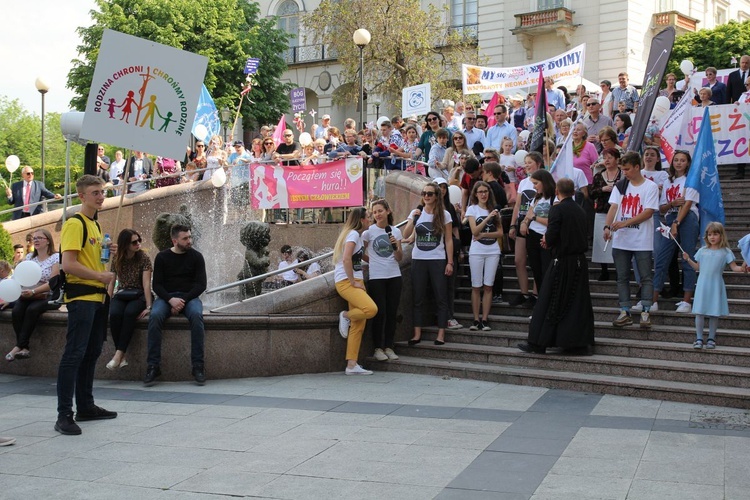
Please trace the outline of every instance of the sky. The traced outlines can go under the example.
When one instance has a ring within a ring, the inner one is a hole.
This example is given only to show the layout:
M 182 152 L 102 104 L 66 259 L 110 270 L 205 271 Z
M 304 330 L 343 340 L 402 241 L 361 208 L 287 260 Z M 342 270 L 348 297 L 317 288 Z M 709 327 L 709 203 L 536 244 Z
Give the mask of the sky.
M 68 73 L 72 67 L 71 60 L 78 57 L 76 47 L 81 43 L 76 28 L 88 25 L 92 22 L 89 13 L 96 6 L 94 0 L 10 0 L 3 3 L 6 16 L 0 44 L 0 59 L 3 63 L 4 74 L 0 83 L 0 94 L 12 100 L 17 98 L 27 111 L 39 114 L 41 110 L 41 97 L 35 86 L 36 79 L 40 77 L 47 83 L 49 90 L 45 98 L 45 112 L 62 112 L 70 111 L 69 103 L 74 93 L 65 87 Z

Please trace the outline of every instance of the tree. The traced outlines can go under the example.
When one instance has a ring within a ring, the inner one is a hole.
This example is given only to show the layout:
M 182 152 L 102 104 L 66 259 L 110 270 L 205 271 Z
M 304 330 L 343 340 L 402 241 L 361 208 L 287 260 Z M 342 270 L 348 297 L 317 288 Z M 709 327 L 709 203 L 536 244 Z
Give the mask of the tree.
M 359 49 L 353 42 L 352 35 L 359 28 L 366 28 L 372 35 L 371 43 L 364 49 L 365 71 L 365 84 L 370 94 L 378 94 L 400 109 L 402 89 L 409 86 L 430 82 L 433 97 L 460 99 L 461 91 L 455 83 L 460 79 L 460 63 L 479 64 L 476 42 L 449 29 L 445 22 L 447 11 L 431 5 L 424 11 L 420 0 L 323 0 L 317 9 L 302 18 L 302 24 L 306 31 L 306 43 L 323 44 L 337 53 L 344 83 L 358 83 Z M 357 85 L 351 85 L 350 92 L 342 91 L 336 95 L 337 102 L 357 100 Z
M 77 28 L 83 43 L 77 47 L 81 59 L 73 59 L 73 67 L 69 73 L 67 86 L 79 94 L 71 100 L 71 106 L 79 110 L 85 109 L 103 31 L 107 28 L 208 57 L 209 62 L 204 81 L 219 108 L 227 106 L 231 109 L 235 108 L 245 77 L 242 70 L 248 57 L 257 57 L 261 59 L 256 85 L 247 97 L 256 103 L 252 106 L 246 98 L 242 111 L 246 125 L 272 123 L 290 107 L 287 87 L 278 81 L 286 66 L 280 55 L 287 47 L 288 36 L 268 20 L 258 20 L 259 8 L 245 0 L 213 0 L 209 2 L 196 2 L 189 0 L 95 0 L 99 10 L 91 10 L 92 26 Z
M 719 69 L 731 67 L 730 61 L 733 56 L 739 60 L 741 55 L 750 53 L 750 21 L 739 23 L 734 20 L 713 29 L 705 29 L 681 35 L 676 38 L 668 66 L 666 71 L 674 73 L 679 77 L 683 76 L 679 66 L 680 62 L 686 59 L 691 60 L 699 71 L 705 70 L 706 67 L 713 66 Z

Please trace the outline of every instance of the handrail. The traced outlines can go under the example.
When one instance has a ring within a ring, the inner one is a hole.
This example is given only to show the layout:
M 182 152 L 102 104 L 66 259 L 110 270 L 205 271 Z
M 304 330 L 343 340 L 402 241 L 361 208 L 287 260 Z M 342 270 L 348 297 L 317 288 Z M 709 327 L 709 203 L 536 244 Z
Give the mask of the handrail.
M 227 284 L 221 285 L 205 291 L 206 294 L 210 294 L 243 285 L 247 283 L 264 280 L 269 277 L 284 273 L 291 270 L 306 266 L 312 263 L 320 261 L 333 256 L 333 250 L 317 257 L 299 263 L 295 265 L 275 270 L 256 276 L 237 281 Z M 408 223 L 408 219 L 396 224 L 396 227 L 401 227 Z

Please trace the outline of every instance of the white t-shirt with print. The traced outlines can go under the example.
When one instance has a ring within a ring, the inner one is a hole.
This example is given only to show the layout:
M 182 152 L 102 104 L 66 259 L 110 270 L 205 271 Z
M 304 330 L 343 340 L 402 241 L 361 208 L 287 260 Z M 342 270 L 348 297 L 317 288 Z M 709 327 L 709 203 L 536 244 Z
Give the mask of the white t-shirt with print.
M 677 198 L 683 197 L 688 201 L 692 201 L 693 202 L 690 209 L 696 216 L 700 216 L 697 205 L 700 202 L 698 193 L 696 190 L 692 189 L 686 191 L 685 184 L 686 180 L 686 176 L 681 176 L 671 181 L 667 178 L 664 183 L 660 199 L 660 205 L 668 204 Z M 678 213 L 681 207 L 676 205 L 675 207 L 669 208 L 666 213 Z
M 415 225 L 415 229 L 416 234 L 414 247 L 412 253 L 412 259 L 421 260 L 442 260 L 446 259 L 446 254 L 444 241 L 448 227 L 444 227 L 441 236 L 436 236 L 433 230 L 433 214 L 429 214 L 423 209 Z M 451 217 L 449 212 L 444 211 L 444 220 L 446 225 L 451 223 Z M 414 212 L 412 211 L 410 218 L 414 218 Z M 451 234 L 446 235 L 452 238 Z
M 609 199 L 610 204 L 618 205 L 616 216 L 613 222 L 622 221 L 635 217 L 647 209 L 652 209 L 656 211 L 659 209 L 658 198 L 658 186 L 646 178 L 643 183 L 638 186 L 628 183 L 625 195 L 621 194 L 615 184 Z M 650 216 L 647 220 L 636 226 L 624 227 L 614 232 L 612 238 L 612 248 L 634 251 L 653 251 L 654 225 L 654 218 Z
M 658 171 L 654 171 L 642 170 L 641 172 L 644 178 L 648 179 L 655 183 L 660 189 L 668 179 L 668 172 L 664 170 Z
M 400 267 L 394 256 L 394 251 L 388 235 L 384 229 L 372 224 L 362 235 L 362 241 L 368 243 L 369 267 L 369 279 L 387 279 L 401 276 Z M 392 226 L 391 229 L 392 234 L 396 240 L 402 240 L 402 232 L 396 227 Z
M 348 244 L 350 242 L 354 242 L 355 246 L 352 256 L 353 278 L 363 280 L 362 263 L 362 258 L 364 254 L 364 249 L 361 236 L 357 231 L 351 230 L 347 236 L 344 245 Z M 334 275 L 335 282 L 344 281 L 348 279 L 344 267 L 343 260 L 335 264 Z
M 531 208 L 535 217 L 548 219 L 550 210 L 553 202 L 548 198 L 540 198 L 534 201 Z M 529 229 L 539 234 L 544 235 L 547 230 L 547 226 L 537 221 L 532 221 L 529 225 Z
M 501 250 L 497 238 L 484 238 L 472 239 L 469 251 L 469 255 L 497 255 L 501 254 Z M 466 217 L 474 217 L 476 225 L 478 225 L 487 218 L 490 212 L 477 205 L 470 205 L 466 212 Z M 489 222 L 484 226 L 483 233 L 497 232 L 496 219 Z
M 517 193 L 521 200 L 519 207 L 518 221 L 520 222 L 528 211 L 537 193 L 529 176 L 519 182 Z

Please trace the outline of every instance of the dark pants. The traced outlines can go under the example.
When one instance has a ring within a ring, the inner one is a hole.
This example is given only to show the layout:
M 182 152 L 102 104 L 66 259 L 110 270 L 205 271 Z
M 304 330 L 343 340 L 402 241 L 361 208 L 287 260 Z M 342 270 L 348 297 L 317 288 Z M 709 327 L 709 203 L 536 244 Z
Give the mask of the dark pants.
M 167 318 L 171 317 L 171 307 L 169 303 L 158 297 L 153 304 L 148 326 L 148 356 L 147 361 L 148 365 L 160 366 L 161 361 L 162 328 Z M 191 332 L 191 362 L 194 367 L 204 365 L 204 332 L 203 307 L 200 299 L 196 298 L 187 302 L 182 311 L 189 321 Z
M 428 289 L 432 290 L 435 300 L 435 304 L 438 320 L 438 328 L 443 329 L 447 327 L 448 316 L 447 297 L 447 280 L 445 279 L 446 259 L 438 260 L 412 260 L 412 267 L 413 311 L 413 323 L 415 327 L 423 327 L 422 309 Z
M 368 293 L 377 306 L 378 312 L 371 321 L 372 334 L 374 347 L 384 349 L 393 347 L 398 309 L 401 297 L 402 283 L 402 276 L 386 279 L 372 279 L 367 282 Z
M 72 415 L 72 399 L 75 392 L 77 411 L 90 409 L 94 405 L 93 390 L 94 375 L 97 361 L 101 353 L 106 330 L 107 308 L 105 304 L 98 302 L 78 300 L 67 303 L 68 315 L 68 326 L 65 349 L 60 362 L 57 381 L 58 411 L 59 416 Z
M 128 301 L 118 299 L 116 294 L 110 303 L 110 328 L 116 349 L 121 351 L 126 352 L 132 337 L 137 319 L 141 312 L 145 309 L 146 305 L 145 299 L 139 299 Z
M 526 246 L 528 259 L 528 263 L 531 268 L 534 281 L 536 285 L 537 292 L 541 291 L 542 281 L 550 262 L 550 254 L 548 250 L 541 247 L 541 242 L 543 235 L 539 234 L 534 231 L 529 230 L 526 240 Z
M 47 310 L 47 300 L 29 300 L 19 299 L 14 303 L 12 311 L 12 322 L 17 341 L 15 345 L 21 349 L 29 349 L 29 341 L 39 318 L 43 312 Z

